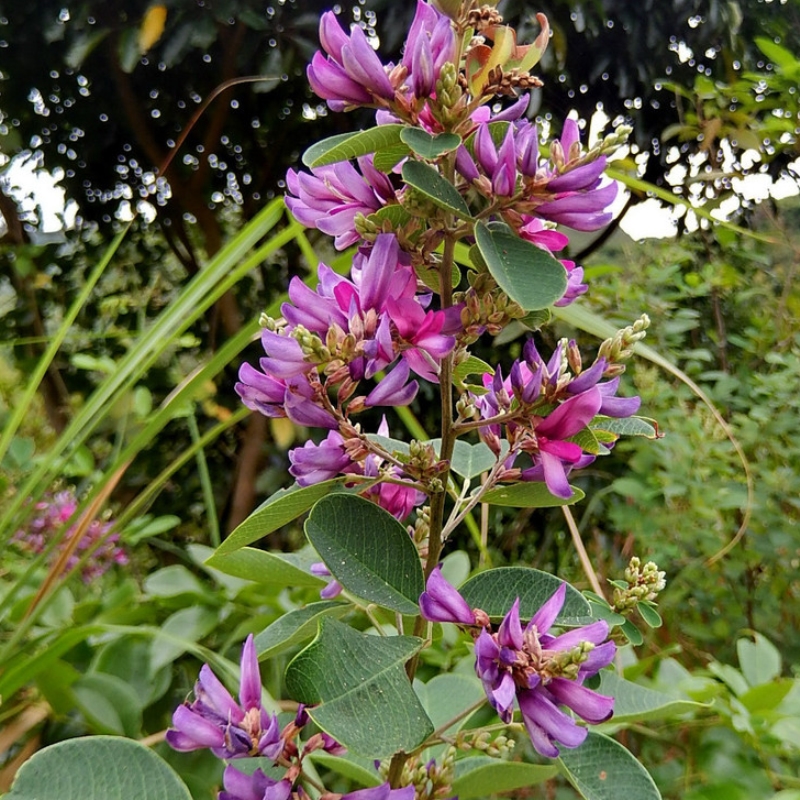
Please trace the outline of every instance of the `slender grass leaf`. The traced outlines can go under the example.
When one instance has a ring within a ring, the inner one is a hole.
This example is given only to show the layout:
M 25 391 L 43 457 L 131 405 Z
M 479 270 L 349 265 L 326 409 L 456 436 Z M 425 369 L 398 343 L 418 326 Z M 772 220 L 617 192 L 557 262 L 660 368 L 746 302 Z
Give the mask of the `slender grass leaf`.
M 472 800 L 472 798 L 486 798 L 501 792 L 507 792 L 542 783 L 558 775 L 558 770 L 555 766 L 545 765 L 536 765 L 513 761 L 505 761 L 487 756 L 479 756 L 461 760 L 456 763 L 456 777 L 452 785 L 452 792 L 462 800 Z
M 437 206 L 463 219 L 471 219 L 470 211 L 464 199 L 455 187 L 448 181 L 433 167 L 418 161 L 409 160 L 402 167 L 402 178 L 405 183 L 416 189 Z
M 623 746 L 609 737 L 590 731 L 584 743 L 575 749 L 562 748 L 559 761 L 565 775 L 578 792 L 587 800 L 661 800 L 661 796 L 652 778 L 635 757 Z
M 114 736 L 96 736 L 70 739 L 40 750 L 21 766 L 6 800 L 132 800 L 192 800 L 189 790 L 174 771 L 163 760 L 147 747 L 134 741 Z
M 386 757 L 400 750 L 409 752 L 433 732 L 433 727 L 409 682 L 405 672 L 405 663 L 423 646 L 423 640 L 415 637 L 377 637 L 360 633 L 342 623 L 329 618 L 321 620 L 318 637 L 289 663 L 286 673 L 286 684 L 290 695 L 298 701 L 316 706 L 308 712 L 317 725 L 355 753 L 376 758 Z
M 289 612 L 281 616 L 255 637 L 255 648 L 260 659 L 272 657 L 293 646 L 306 642 L 316 636 L 320 620 L 326 616 L 340 617 L 352 610 L 352 604 L 332 601 L 319 601 Z
M 564 499 L 551 494 L 544 482 L 536 481 L 529 481 L 499 486 L 486 492 L 482 498 L 482 502 L 493 505 L 523 508 L 543 508 L 556 507 L 574 504 L 584 498 L 584 492 L 576 487 L 571 487 L 573 491 L 572 497 Z
M 354 133 L 342 134 L 327 138 L 315 144 L 306 150 L 302 158 L 303 164 L 310 168 L 317 167 L 348 160 L 396 145 L 401 141 L 400 135 L 406 126 L 398 124 L 387 124 Z
M 508 231 L 491 229 L 484 222 L 478 222 L 475 227 L 476 243 L 490 272 L 504 292 L 527 311 L 539 310 L 549 307 L 563 296 L 567 287 L 567 273 L 562 264 L 546 251 Z
M 400 132 L 400 139 L 405 144 L 417 155 L 426 160 L 433 160 L 458 148 L 462 141 L 459 135 L 452 133 L 442 133 L 435 136 L 420 128 L 406 127 Z
M 418 553 L 404 526 L 390 514 L 370 501 L 351 495 L 337 494 L 322 499 L 314 507 L 305 524 L 306 535 L 332 574 L 348 591 L 361 598 L 401 613 L 414 615 L 418 613 L 418 599 L 424 588 L 424 579 Z
M 548 600 L 563 582 L 552 574 L 525 567 L 501 567 L 479 573 L 471 578 L 458 589 L 471 608 L 481 608 L 493 618 L 504 617 L 516 599 L 520 599 L 520 617 L 527 620 Z M 563 625 L 577 625 L 591 622 L 591 608 L 585 598 L 567 583 L 565 602 L 556 622 Z

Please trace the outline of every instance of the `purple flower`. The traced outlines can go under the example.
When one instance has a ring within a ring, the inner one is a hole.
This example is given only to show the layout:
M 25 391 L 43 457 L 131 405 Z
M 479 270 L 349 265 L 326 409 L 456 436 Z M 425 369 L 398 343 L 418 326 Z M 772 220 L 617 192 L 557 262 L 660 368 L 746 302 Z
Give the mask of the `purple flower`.
M 358 169 L 349 161 L 313 168 L 310 174 L 289 169 L 286 179 L 288 191 L 286 204 L 300 223 L 308 227 L 316 227 L 323 232 L 334 237 L 335 248 L 342 250 L 359 241 L 360 237 L 355 228 L 355 219 L 358 214 L 370 215 L 389 203 L 396 202 L 394 189 L 388 177 L 374 168 L 371 155 L 357 158 Z
M 332 599 L 340 594 L 344 590 L 340 583 L 334 579 L 329 581 L 327 585 L 319 592 L 322 599 Z M 310 572 L 317 577 L 321 577 L 328 578 L 332 576 L 331 572 L 323 562 L 316 562 L 310 565 Z
M 320 41 L 328 57 L 317 51 L 306 71 L 309 83 L 316 94 L 327 101 L 330 108 L 335 111 L 341 111 L 361 105 L 373 104 L 377 99 L 394 100 L 395 90 L 382 63 L 359 26 L 354 26 L 349 36 L 341 27 L 333 12 L 325 12 L 320 19 Z
M 584 294 L 588 291 L 588 285 L 583 282 L 584 272 L 583 267 L 577 267 L 573 261 L 569 260 L 561 260 L 562 265 L 564 266 L 567 272 L 568 285 L 565 294 L 553 305 L 557 307 L 564 307 L 571 304 L 580 296 Z
M 433 622 L 451 622 L 471 626 L 476 624 L 474 614 L 467 603 L 454 587 L 442 576 L 440 564 L 436 566 L 428 578 L 425 590 L 420 597 L 419 602 L 422 616 L 426 619 Z
M 290 450 L 288 455 L 291 465 L 289 473 L 296 478 L 298 486 L 305 487 L 334 478 L 352 464 L 351 459 L 344 449 L 344 439 L 338 432 L 332 430 L 319 444 L 309 441 L 302 446 Z
M 378 786 L 354 791 L 341 796 L 340 800 L 414 800 L 415 794 L 415 788 L 413 784 L 397 789 L 391 789 L 390 784 L 387 782 Z
M 594 692 L 583 685 L 584 681 L 612 662 L 616 651 L 615 643 L 607 640 L 608 624 L 601 620 L 556 636 L 549 632 L 562 608 L 566 597 L 566 584 L 562 583 L 523 629 L 520 619 L 518 598 L 494 633 L 489 626 L 473 629 L 475 640 L 476 671 L 490 702 L 504 722 L 512 721 L 515 696 L 533 745 L 539 754 L 555 758 L 559 752 L 556 742 L 567 747 L 576 747 L 584 741 L 587 732 L 559 707 L 564 705 L 587 722 L 600 723 L 611 717 L 615 699 Z M 444 580 L 437 567 L 428 578 L 427 587 L 420 599 L 421 615 L 432 621 L 445 621 L 474 626 L 475 618 L 484 614 L 481 610 L 470 611 L 466 602 L 452 586 Z
M 415 15 L 407 37 L 402 63 L 408 70 L 407 81 L 415 98 L 426 99 L 433 94 L 443 63 L 454 61 L 456 48 L 456 37 L 450 19 L 442 15 L 431 5 L 421 0 L 417 0 Z
M 244 774 L 229 764 L 225 770 L 223 776 L 224 791 L 219 793 L 218 800 L 288 800 L 292 792 L 292 782 L 286 779 L 278 780 L 271 779 L 259 768 L 251 775 Z
M 49 563 L 53 563 L 67 546 L 72 546 L 70 541 L 77 532 L 78 518 L 63 532 L 64 528 L 73 517 L 78 507 L 78 501 L 72 489 L 46 495 L 35 506 L 35 513 L 24 529 L 17 530 L 11 540 L 17 548 L 27 553 L 38 554 L 43 553 L 54 537 L 61 536 L 59 544 L 50 554 Z M 91 549 L 91 557 L 80 567 L 80 575 L 83 582 L 88 584 L 99 578 L 116 564 L 121 565 L 128 563 L 128 555 L 119 544 L 119 534 L 110 532 L 114 526 L 113 520 L 93 519 L 84 530 L 80 540 L 66 562 L 65 569 L 70 570 L 77 566 L 82 557 Z
M 180 705 L 173 714 L 173 727 L 166 732 L 166 742 L 177 751 L 190 751 L 209 747 L 218 758 L 231 759 L 257 755 L 277 760 L 284 749 L 276 714 L 269 715 L 261 705 L 261 683 L 258 662 L 252 633 L 245 642 L 242 654 L 239 699 L 238 704 L 207 665 L 203 665 L 194 689 L 195 699 L 193 703 Z

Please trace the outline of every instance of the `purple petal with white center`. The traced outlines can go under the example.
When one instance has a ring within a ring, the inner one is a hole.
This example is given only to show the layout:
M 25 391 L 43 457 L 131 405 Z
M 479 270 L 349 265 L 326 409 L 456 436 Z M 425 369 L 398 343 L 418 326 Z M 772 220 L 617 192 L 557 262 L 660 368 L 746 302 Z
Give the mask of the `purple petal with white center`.
M 474 614 L 467 603 L 455 588 L 441 575 L 441 567 L 437 566 L 431 573 L 426 582 L 426 590 L 421 594 L 419 602 L 422 616 L 429 621 L 436 622 L 451 622 L 466 625 L 474 625 Z
M 614 707 L 614 698 L 602 695 L 587 688 L 574 681 L 563 678 L 553 677 L 547 686 L 548 690 L 558 702 L 568 707 L 586 721 L 597 725 L 607 720 L 612 716 Z

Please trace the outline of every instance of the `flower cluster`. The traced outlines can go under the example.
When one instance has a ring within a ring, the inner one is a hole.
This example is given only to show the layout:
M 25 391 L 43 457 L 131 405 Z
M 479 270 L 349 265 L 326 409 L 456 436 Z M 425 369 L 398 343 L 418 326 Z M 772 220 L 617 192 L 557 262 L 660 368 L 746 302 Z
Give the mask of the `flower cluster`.
M 438 567 L 431 574 L 420 602 L 423 617 L 434 622 L 452 622 L 469 628 L 475 638 L 476 669 L 490 703 L 504 722 L 511 722 L 515 697 L 534 749 L 546 757 L 557 757 L 559 752 L 556 742 L 568 748 L 578 747 L 585 739 L 588 732 L 558 707 L 565 706 L 589 723 L 605 722 L 613 713 L 614 699 L 600 694 L 584 686 L 584 681 L 612 662 L 617 648 L 612 641 L 607 641 L 608 625 L 603 619 L 556 636 L 550 633 L 565 600 L 567 586 L 563 583 L 522 628 L 517 598 L 496 631 L 492 631 L 488 616 L 481 610 L 472 610 L 455 588 L 446 581 Z
M 641 404 L 638 397 L 618 398 L 619 376 L 603 381 L 610 364 L 600 356 L 589 369 L 582 371 L 575 342 L 561 341 L 548 362 L 543 360 L 532 340 L 524 345 L 523 358 L 513 363 L 508 377 L 504 378 L 501 369 L 482 377 L 486 393 L 472 396 L 472 404 L 480 418 L 479 435 L 500 456 L 506 441 L 510 447 L 499 479 L 544 481 L 552 494 L 566 499 L 573 495 L 566 477 L 572 469 L 584 467 L 593 462 L 596 455 L 585 451 L 581 445 L 571 439 L 586 428 L 597 415 L 621 418 L 635 414 Z M 517 467 L 517 456 L 523 454 L 530 458 L 530 466 Z M 576 375 L 570 371 L 570 360 L 575 367 Z
M 72 540 L 78 529 L 77 519 L 64 533 L 63 529 L 73 517 L 78 507 L 78 501 L 73 491 L 65 490 L 46 497 L 35 505 L 35 514 L 25 529 L 17 531 L 12 539 L 16 546 L 28 553 L 37 554 L 43 553 L 57 535 L 63 536 L 50 558 L 54 562 L 67 547 L 72 551 L 64 566 L 67 571 L 75 567 L 87 552 L 91 552 L 91 557 L 79 568 L 82 581 L 88 584 L 97 579 L 114 566 L 128 564 L 128 555 L 119 543 L 119 533 L 109 533 L 113 527 L 113 520 L 92 520 L 76 544 Z

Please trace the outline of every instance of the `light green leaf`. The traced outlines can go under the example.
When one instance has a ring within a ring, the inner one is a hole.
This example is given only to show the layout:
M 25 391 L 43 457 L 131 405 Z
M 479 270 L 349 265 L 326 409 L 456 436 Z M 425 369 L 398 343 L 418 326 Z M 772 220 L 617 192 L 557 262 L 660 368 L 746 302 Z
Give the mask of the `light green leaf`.
M 147 595 L 165 598 L 178 596 L 184 594 L 204 595 L 208 593 L 208 589 L 183 565 L 175 564 L 153 572 L 144 580 L 144 590 Z
M 191 800 L 191 795 L 185 785 L 174 771 L 150 749 L 134 741 L 112 736 L 96 736 L 70 739 L 40 750 L 21 766 L 6 800 L 132 800 Z
M 741 670 L 750 687 L 769 682 L 780 675 L 782 667 L 781 655 L 775 646 L 765 637 L 758 633 L 754 633 L 755 642 L 745 638 L 741 638 L 736 642 L 737 653 Z
M 392 171 L 400 161 L 409 156 L 410 152 L 409 147 L 401 142 L 385 147 L 381 148 L 374 153 L 373 160 L 374 167 L 381 172 L 388 173 Z
M 441 156 L 458 148 L 462 141 L 459 135 L 452 133 L 442 133 L 435 136 L 420 128 L 406 127 L 401 131 L 400 138 L 415 154 L 426 160 L 434 160 Z
M 375 770 L 372 759 L 356 756 L 349 752 L 341 756 L 334 756 L 322 750 L 315 750 L 308 756 L 316 763 L 365 787 L 378 786 L 383 782 Z
M 415 682 L 414 688 L 427 714 L 437 731 L 445 724 L 477 703 L 486 696 L 482 685 L 477 676 L 446 673 L 437 675 L 426 683 Z M 465 717 L 442 732 L 454 733 L 462 727 L 469 717 Z
M 316 635 L 319 621 L 326 616 L 341 617 L 353 608 L 352 604 L 330 601 L 319 601 L 284 614 L 255 637 L 255 647 L 260 659 L 270 658 L 291 647 L 312 639 Z
M 640 630 L 632 623 L 630 619 L 626 619 L 624 623 L 619 626 L 620 630 L 626 637 L 630 643 L 635 646 L 643 644 L 644 638 Z
M 344 478 L 338 478 L 305 487 L 293 486 L 287 489 L 279 490 L 257 509 L 226 538 L 217 549 L 217 555 L 225 555 L 254 542 L 295 519 L 310 509 L 317 501 L 342 485 Z
M 402 178 L 405 183 L 419 191 L 437 206 L 453 213 L 463 219 L 470 219 L 471 217 L 469 209 L 464 199 L 455 187 L 448 181 L 433 167 L 418 161 L 409 160 L 402 166 Z
M 615 700 L 614 714 L 608 724 L 644 721 L 667 718 L 710 707 L 705 704 L 681 698 L 647 688 L 623 679 L 610 670 L 603 670 L 600 674 L 600 684 L 596 690 L 601 694 L 613 696 Z
M 101 673 L 90 673 L 79 678 L 72 686 L 77 706 L 95 729 L 103 733 L 134 737 L 140 735 L 142 722 L 142 704 L 134 688 L 121 679 L 113 675 Z
M 409 752 L 433 732 L 433 727 L 412 688 L 405 673 L 405 663 L 423 646 L 423 640 L 415 637 L 378 637 L 360 633 L 337 621 L 328 618 L 321 621 L 319 634 L 313 642 L 293 659 L 286 670 L 286 683 L 289 694 L 298 701 L 316 706 L 308 712 L 316 724 L 355 753 L 376 758 L 386 757 L 399 750 Z
M 493 618 L 500 618 L 508 612 L 517 597 L 520 601 L 520 618 L 528 620 L 553 594 L 563 582 L 552 574 L 526 567 L 501 567 L 479 573 L 471 578 L 458 589 L 471 608 L 481 608 Z M 565 602 L 556 622 L 563 625 L 577 625 L 591 622 L 591 609 L 585 598 L 571 585 L 567 584 Z
M 790 50 L 765 37 L 755 37 L 755 42 L 758 47 L 765 56 L 783 71 L 789 71 L 800 70 L 800 62 Z
M 545 250 L 520 238 L 509 229 L 493 229 L 479 221 L 475 227 L 476 241 L 481 254 L 491 274 L 505 293 L 527 311 L 537 310 L 549 307 L 563 296 L 567 287 L 567 273 L 562 264 Z
M 336 580 L 356 596 L 401 613 L 414 615 L 418 613 L 418 599 L 424 588 L 424 578 L 417 550 L 403 525 L 390 514 L 375 504 L 363 498 L 350 495 L 337 494 L 322 499 L 314 507 L 306 522 L 305 529 L 307 537 Z
M 354 133 L 342 134 L 327 138 L 315 144 L 306 150 L 302 158 L 303 165 L 312 168 L 348 160 L 380 150 L 397 144 L 400 140 L 400 135 L 405 126 L 398 124 L 385 124 Z
M 652 628 L 659 628 L 662 624 L 662 619 L 655 607 L 645 602 L 642 602 L 637 605 L 637 611 L 648 626 Z
M 779 679 L 753 687 L 743 694 L 739 699 L 749 712 L 760 714 L 775 709 L 792 689 L 796 682 L 791 679 Z
M 472 445 L 462 440 L 455 440 L 451 466 L 452 471 L 464 478 L 471 479 L 491 469 L 497 463 L 497 458 L 488 446 L 482 442 Z M 430 441 L 438 455 L 440 451 L 441 439 L 434 439 Z
M 474 356 L 470 356 L 455 367 L 453 377 L 454 383 L 458 384 L 463 382 L 469 375 L 482 375 L 487 373 L 493 375 L 495 370 L 490 364 Z
M 285 553 L 277 551 L 264 551 L 253 548 L 245 547 L 230 553 L 220 555 L 219 550 L 207 560 L 206 565 L 229 575 L 276 587 L 293 586 L 316 586 L 321 588 L 324 584 L 323 580 L 309 572 L 311 564 L 319 561 L 319 557 L 309 548 L 293 553 Z
M 590 424 L 591 430 L 606 431 L 617 435 L 634 436 L 640 436 L 650 439 L 654 439 L 658 438 L 657 430 L 652 420 L 642 417 L 633 416 L 625 418 L 596 417 Z
M 210 633 L 215 627 L 219 621 L 219 612 L 207 606 L 199 605 L 195 605 L 180 609 L 166 619 L 160 628 L 164 636 L 155 637 L 151 643 L 151 668 L 155 671 L 171 663 L 182 654 L 186 652 L 189 647 Z
M 383 228 L 384 223 L 388 223 L 392 231 L 400 228 L 409 222 L 412 218 L 408 211 L 399 204 L 393 203 L 381 208 L 367 217 L 368 221 Z
M 545 483 L 538 481 L 527 481 L 513 484 L 499 486 L 487 492 L 482 498 L 482 502 L 494 505 L 524 508 L 541 508 L 556 507 L 574 504 L 584 498 L 584 492 L 573 486 L 573 496 L 567 499 L 557 497 L 549 492 Z
M 506 792 L 542 783 L 555 776 L 559 772 L 555 766 L 547 765 L 536 765 L 513 761 L 505 761 L 487 756 L 478 756 L 460 760 L 456 764 L 456 777 L 452 785 L 452 792 L 462 800 L 470 800 L 474 798 L 486 798 L 501 792 Z
M 718 662 L 711 662 L 708 666 L 708 671 L 713 675 L 721 680 L 738 696 L 744 695 L 750 687 L 742 674 L 732 666 Z
M 575 749 L 562 748 L 558 761 L 565 775 L 579 793 L 587 800 L 661 800 L 661 796 L 652 778 L 634 756 L 623 746 L 609 737 L 590 731 L 584 743 Z

